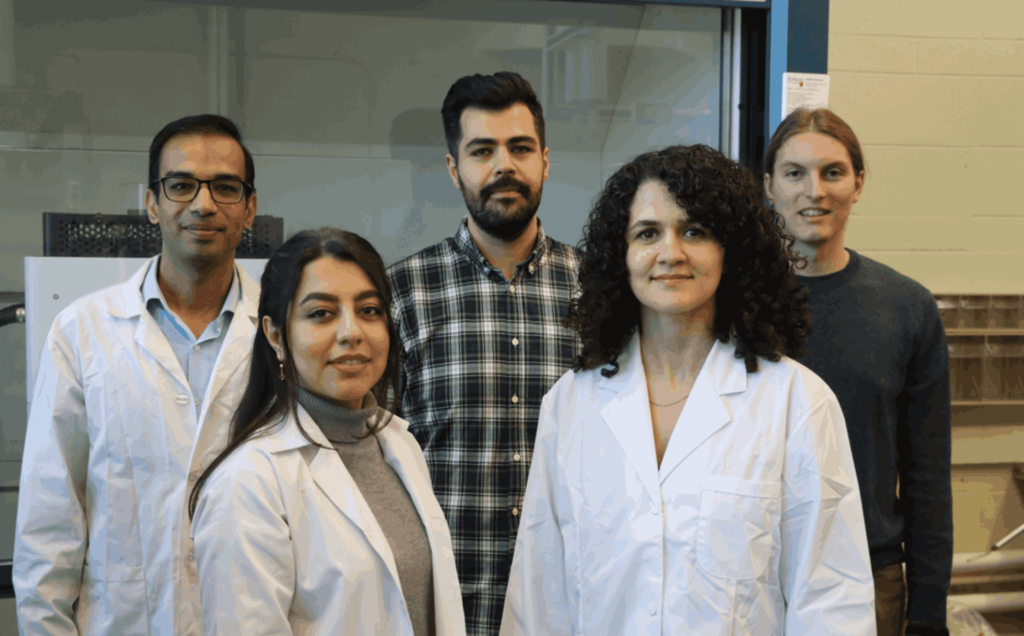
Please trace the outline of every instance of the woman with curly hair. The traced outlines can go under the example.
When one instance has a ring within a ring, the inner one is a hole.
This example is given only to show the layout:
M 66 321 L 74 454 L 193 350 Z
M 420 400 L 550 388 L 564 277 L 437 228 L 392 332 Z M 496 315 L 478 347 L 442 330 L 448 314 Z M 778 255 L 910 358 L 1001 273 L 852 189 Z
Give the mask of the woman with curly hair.
M 580 294 L 565 320 L 581 337 L 583 349 L 574 366 L 544 398 L 503 617 L 502 634 L 799 634 L 874 635 L 873 587 L 859 492 L 843 417 L 835 397 L 822 380 L 790 357 L 800 355 L 810 330 L 806 294 L 791 271 L 795 258 L 779 217 L 763 204 L 763 191 L 753 174 L 713 149 L 699 145 L 642 154 L 612 175 L 590 215 L 581 241 Z

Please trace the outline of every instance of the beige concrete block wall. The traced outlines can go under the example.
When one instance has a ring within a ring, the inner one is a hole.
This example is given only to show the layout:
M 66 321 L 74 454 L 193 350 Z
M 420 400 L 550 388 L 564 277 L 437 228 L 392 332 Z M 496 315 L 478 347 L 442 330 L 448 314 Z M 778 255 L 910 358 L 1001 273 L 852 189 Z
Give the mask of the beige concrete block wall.
M 848 245 L 919 280 L 936 293 L 1024 293 L 1024 198 L 1017 193 L 1024 178 L 1024 3 L 1020 0 L 906 0 L 830 0 L 829 71 L 831 78 L 831 107 L 853 127 L 863 145 L 869 170 L 865 192 L 851 219 L 847 237 Z

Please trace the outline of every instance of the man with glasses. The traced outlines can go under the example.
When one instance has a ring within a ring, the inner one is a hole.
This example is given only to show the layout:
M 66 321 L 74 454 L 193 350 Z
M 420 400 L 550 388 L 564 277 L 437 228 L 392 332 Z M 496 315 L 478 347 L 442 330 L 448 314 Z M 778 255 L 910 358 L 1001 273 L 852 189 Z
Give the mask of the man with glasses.
M 183 118 L 164 127 L 151 143 L 146 207 L 151 222 L 160 226 L 163 248 L 128 281 L 78 299 L 56 318 L 43 348 L 28 425 L 20 484 L 13 579 L 22 634 L 198 635 L 201 628 L 199 589 L 184 503 L 196 478 L 226 444 L 229 425 L 244 389 L 257 317 L 259 285 L 234 263 L 235 251 L 257 211 L 253 161 L 235 125 L 221 116 L 207 115 Z

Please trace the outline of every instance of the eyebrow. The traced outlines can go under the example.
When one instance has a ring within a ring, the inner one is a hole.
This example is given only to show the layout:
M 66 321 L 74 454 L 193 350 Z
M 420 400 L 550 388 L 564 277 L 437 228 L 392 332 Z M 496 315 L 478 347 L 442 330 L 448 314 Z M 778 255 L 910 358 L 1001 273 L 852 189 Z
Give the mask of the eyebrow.
M 181 177 L 198 179 L 193 172 L 185 171 L 171 171 L 164 175 L 164 178 L 172 178 Z M 232 173 L 217 173 L 212 180 L 225 179 L 230 179 L 244 182 L 244 179 L 239 175 Z
M 820 169 L 826 169 L 838 166 L 846 168 L 850 164 L 842 160 L 837 160 L 823 165 Z M 792 166 L 801 168 L 805 168 L 808 166 L 793 160 L 786 160 L 782 163 L 783 167 Z
M 627 233 L 631 233 L 636 230 L 644 228 L 651 227 L 660 228 L 663 224 L 659 221 L 651 219 L 643 219 L 639 220 L 632 225 L 627 228 Z
M 474 146 L 494 146 L 499 145 L 496 139 L 490 138 L 477 137 L 469 141 L 466 145 L 467 149 Z M 526 143 L 537 144 L 539 143 L 535 137 L 525 135 L 511 137 L 506 143 L 510 145 Z
M 311 292 L 304 297 L 300 305 L 315 301 L 322 301 L 336 304 L 340 301 L 336 295 L 323 292 Z M 381 299 L 380 293 L 372 289 L 368 289 L 358 294 L 355 299 L 357 302 L 371 298 Z

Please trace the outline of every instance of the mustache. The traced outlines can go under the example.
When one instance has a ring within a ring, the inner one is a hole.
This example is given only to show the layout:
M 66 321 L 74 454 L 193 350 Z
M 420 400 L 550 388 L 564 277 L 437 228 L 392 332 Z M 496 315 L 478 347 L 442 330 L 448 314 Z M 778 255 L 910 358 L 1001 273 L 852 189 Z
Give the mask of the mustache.
M 530 194 L 530 190 L 527 185 L 509 176 L 504 176 L 497 181 L 480 189 L 480 196 L 481 200 L 485 200 L 498 191 L 514 190 L 520 194 L 525 198 L 529 198 Z

